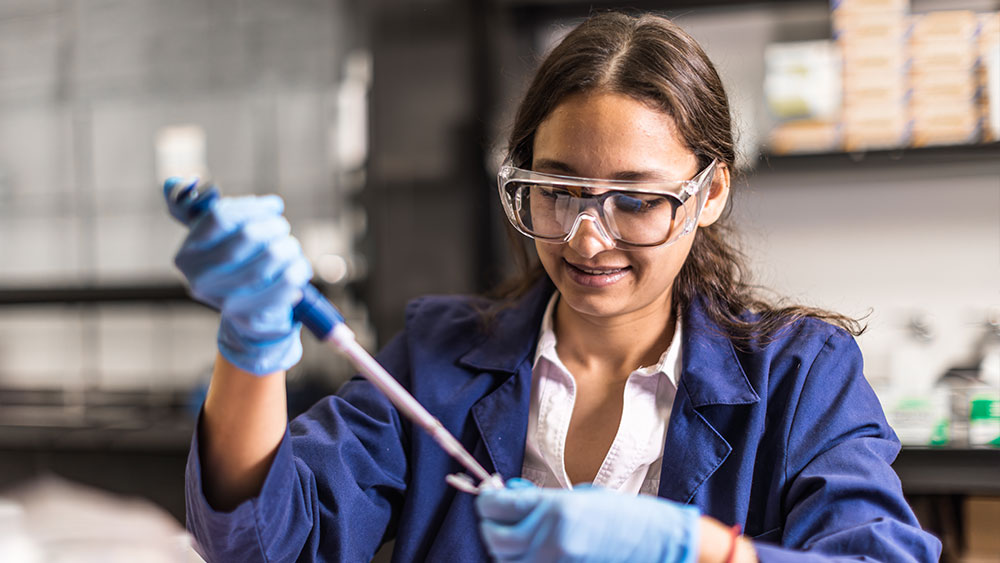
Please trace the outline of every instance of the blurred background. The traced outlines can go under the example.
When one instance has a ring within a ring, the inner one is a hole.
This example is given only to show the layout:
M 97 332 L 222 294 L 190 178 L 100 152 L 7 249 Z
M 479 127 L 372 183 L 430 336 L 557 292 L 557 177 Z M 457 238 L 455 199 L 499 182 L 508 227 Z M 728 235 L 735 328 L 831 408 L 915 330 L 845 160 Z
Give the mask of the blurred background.
M 211 0 L 0 0 L 0 498 L 0 522 L 39 526 L 25 490 L 57 477 L 56 498 L 72 483 L 92 492 L 147 500 L 177 523 L 183 521 L 183 468 L 190 436 L 215 354 L 216 314 L 189 300 L 171 261 L 184 233 L 165 213 L 159 185 L 168 174 L 211 176 L 227 194 L 278 193 L 285 199 L 289 218 L 316 270 L 316 283 L 333 299 L 366 346 L 374 350 L 402 327 L 404 304 L 420 294 L 486 291 L 511 271 L 494 181 L 514 109 L 540 56 L 593 9 L 655 10 L 669 15 L 703 44 L 727 85 L 737 129 L 740 168 L 732 210 L 759 283 L 792 300 L 866 318 L 870 329 L 859 338 L 869 378 L 905 447 L 895 467 L 922 523 L 945 541 L 945 561 L 997 561 L 1000 500 L 1000 2 L 993 0 L 606 1 L 544 0 Z M 305 360 L 290 373 L 290 410 L 299 413 L 352 375 L 346 363 L 306 338 Z

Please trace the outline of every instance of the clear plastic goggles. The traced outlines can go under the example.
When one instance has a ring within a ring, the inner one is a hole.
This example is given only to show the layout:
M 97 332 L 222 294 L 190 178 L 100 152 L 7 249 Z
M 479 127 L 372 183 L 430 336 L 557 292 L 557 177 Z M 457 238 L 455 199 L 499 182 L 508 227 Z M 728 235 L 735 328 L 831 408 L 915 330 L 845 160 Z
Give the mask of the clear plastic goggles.
M 498 176 L 499 195 L 508 219 L 519 232 L 531 238 L 556 243 L 569 241 L 585 221 L 591 221 L 606 239 L 622 249 L 657 246 L 671 243 L 694 230 L 706 199 L 706 185 L 711 183 L 718 162 L 714 160 L 690 180 L 664 181 L 628 181 L 592 179 L 542 173 L 518 168 L 506 162 L 500 169 Z

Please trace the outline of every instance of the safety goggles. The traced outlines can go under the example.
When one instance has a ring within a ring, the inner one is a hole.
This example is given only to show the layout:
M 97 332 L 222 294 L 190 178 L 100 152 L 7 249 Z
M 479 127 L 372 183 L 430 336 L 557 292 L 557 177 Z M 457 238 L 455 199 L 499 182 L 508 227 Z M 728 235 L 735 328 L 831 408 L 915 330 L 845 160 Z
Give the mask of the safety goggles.
M 694 230 L 706 199 L 706 185 L 711 183 L 718 162 L 714 160 L 690 180 L 662 181 L 629 181 L 592 179 L 542 173 L 515 167 L 508 162 L 501 166 L 498 176 L 499 195 L 508 219 L 519 232 L 531 238 L 554 243 L 566 242 L 573 238 L 584 221 L 591 221 L 604 238 L 622 249 L 657 246 L 671 243 Z

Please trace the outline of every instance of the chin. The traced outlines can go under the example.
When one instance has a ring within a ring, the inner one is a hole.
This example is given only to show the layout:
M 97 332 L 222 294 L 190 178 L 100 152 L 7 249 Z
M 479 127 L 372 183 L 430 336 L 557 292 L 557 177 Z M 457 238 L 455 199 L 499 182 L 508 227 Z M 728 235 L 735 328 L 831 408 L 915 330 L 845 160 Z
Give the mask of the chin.
M 561 297 L 572 310 L 579 314 L 593 317 L 604 318 L 613 317 L 628 312 L 627 304 L 622 302 L 622 300 L 610 295 L 596 295 L 591 291 L 583 292 L 571 287 L 569 291 L 560 291 Z

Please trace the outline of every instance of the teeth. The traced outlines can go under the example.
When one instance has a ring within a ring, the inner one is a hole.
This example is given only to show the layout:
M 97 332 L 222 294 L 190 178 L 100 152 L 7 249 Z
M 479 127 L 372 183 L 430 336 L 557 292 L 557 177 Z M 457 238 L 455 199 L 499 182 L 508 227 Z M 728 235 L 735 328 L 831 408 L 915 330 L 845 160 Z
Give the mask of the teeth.
M 596 270 L 579 267 L 577 268 L 588 274 L 595 275 L 610 274 L 621 270 L 623 268 Z

